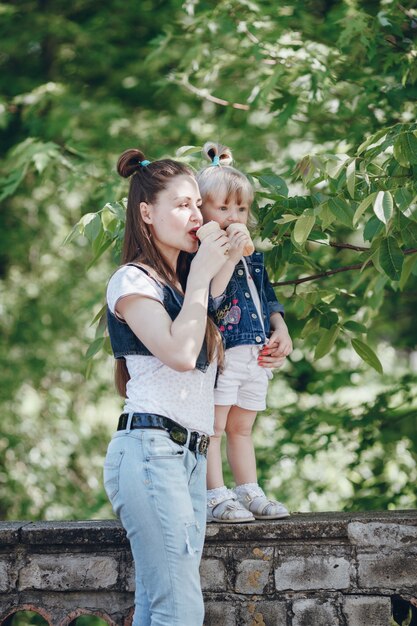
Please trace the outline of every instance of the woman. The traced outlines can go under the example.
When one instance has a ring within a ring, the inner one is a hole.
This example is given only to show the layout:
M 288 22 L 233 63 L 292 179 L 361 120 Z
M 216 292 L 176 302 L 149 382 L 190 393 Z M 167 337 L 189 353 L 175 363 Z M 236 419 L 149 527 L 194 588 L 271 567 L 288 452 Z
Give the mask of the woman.
M 198 247 L 196 232 L 202 224 L 200 193 L 192 171 L 185 165 L 168 159 L 149 162 L 139 150 L 130 149 L 120 155 L 117 172 L 130 180 L 122 265 L 111 277 L 107 288 L 108 327 L 116 364 L 116 383 L 119 391 L 126 399 L 116 432 L 109 445 L 104 467 L 105 488 L 115 512 L 120 518 L 130 542 L 136 570 L 136 588 L 133 626 L 202 626 L 204 615 L 199 569 L 205 532 L 206 502 L 206 455 L 214 417 L 213 391 L 218 359 L 222 353 L 221 339 L 215 326 L 206 316 L 210 281 L 225 262 L 229 246 L 228 238 L 223 231 L 211 235 Z M 189 253 L 196 253 L 191 262 Z

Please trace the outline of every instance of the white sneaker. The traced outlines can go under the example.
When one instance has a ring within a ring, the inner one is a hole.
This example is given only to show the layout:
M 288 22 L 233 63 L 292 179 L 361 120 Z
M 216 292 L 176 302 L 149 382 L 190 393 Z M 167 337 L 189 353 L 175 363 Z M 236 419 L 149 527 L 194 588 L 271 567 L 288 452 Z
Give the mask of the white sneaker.
M 238 500 L 247 510 L 251 512 L 256 519 L 266 520 L 281 519 L 291 516 L 286 507 L 280 502 L 268 499 L 262 489 L 255 483 L 251 483 L 249 484 L 237 486 L 234 491 Z
M 255 519 L 254 515 L 238 501 L 237 497 L 232 490 L 226 489 L 222 495 L 208 499 L 207 504 L 207 522 L 228 523 L 241 523 L 254 521 Z

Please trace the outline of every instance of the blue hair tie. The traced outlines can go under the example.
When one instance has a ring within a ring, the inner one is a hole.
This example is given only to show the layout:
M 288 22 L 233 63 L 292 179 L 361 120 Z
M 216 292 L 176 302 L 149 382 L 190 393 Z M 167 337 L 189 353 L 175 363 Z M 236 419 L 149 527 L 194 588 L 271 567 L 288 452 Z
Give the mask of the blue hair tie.
M 220 164 L 220 157 L 216 155 L 216 156 L 213 157 L 211 165 L 214 166 L 219 166 Z
M 139 164 L 140 166 L 144 167 L 148 166 L 151 162 L 148 160 L 142 160 L 144 161 L 140 161 Z

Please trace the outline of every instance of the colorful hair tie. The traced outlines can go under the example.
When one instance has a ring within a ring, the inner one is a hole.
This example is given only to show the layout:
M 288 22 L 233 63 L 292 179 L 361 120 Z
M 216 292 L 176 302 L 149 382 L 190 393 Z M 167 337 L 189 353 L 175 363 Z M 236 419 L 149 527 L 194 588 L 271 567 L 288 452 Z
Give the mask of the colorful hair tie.
M 211 165 L 214 166 L 219 166 L 220 164 L 220 157 L 216 155 L 216 156 L 213 157 Z
M 140 166 L 144 167 L 148 166 L 151 162 L 148 160 L 142 160 L 144 161 L 140 161 L 139 164 Z

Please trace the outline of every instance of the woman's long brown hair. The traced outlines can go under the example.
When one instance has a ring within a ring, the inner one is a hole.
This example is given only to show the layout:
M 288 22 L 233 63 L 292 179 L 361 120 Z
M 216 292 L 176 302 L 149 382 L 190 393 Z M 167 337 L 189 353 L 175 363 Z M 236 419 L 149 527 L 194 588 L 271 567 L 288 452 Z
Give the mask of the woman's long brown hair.
M 146 165 L 140 165 L 145 159 L 144 153 L 137 149 L 129 149 L 122 153 L 117 164 L 117 171 L 124 178 L 130 178 L 130 184 L 127 205 L 125 231 L 122 252 L 122 263 L 126 264 L 135 260 L 154 268 L 156 272 L 163 282 L 173 286 L 178 280 L 185 291 L 189 268 L 189 255 L 185 252 L 180 252 L 175 273 L 152 241 L 150 227 L 143 221 L 139 207 L 141 202 L 153 203 L 158 193 L 164 190 L 171 179 L 180 175 L 189 175 L 194 177 L 193 171 L 185 164 L 169 159 L 154 161 Z M 207 318 L 205 339 L 207 347 L 208 360 L 212 361 L 216 354 L 221 363 L 223 355 L 222 341 L 218 329 L 211 319 Z M 126 385 L 130 378 L 127 368 L 125 359 L 116 359 L 115 378 L 116 388 L 121 396 L 126 397 Z

